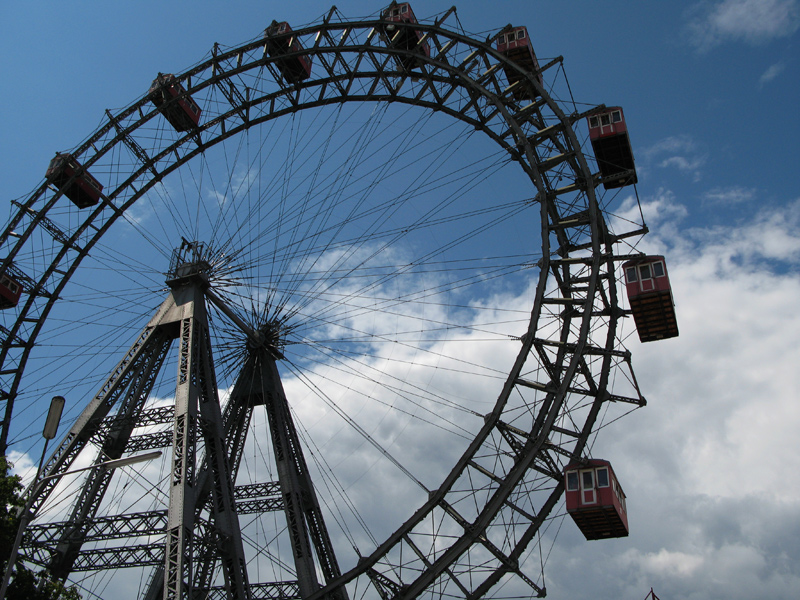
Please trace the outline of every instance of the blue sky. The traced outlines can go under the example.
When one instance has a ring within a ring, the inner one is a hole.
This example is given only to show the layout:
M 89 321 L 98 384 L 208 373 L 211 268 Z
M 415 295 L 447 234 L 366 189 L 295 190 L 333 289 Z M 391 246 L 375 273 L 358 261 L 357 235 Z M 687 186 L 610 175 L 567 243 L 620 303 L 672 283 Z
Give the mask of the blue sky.
M 639 248 L 668 256 L 682 337 L 644 346 L 630 339 L 637 376 L 650 405 L 614 425 L 613 434 L 599 437 L 595 454 L 612 460 L 628 495 L 632 536 L 621 540 L 586 543 L 566 521 L 545 567 L 550 598 L 616 597 L 642 599 L 652 586 L 662 600 L 754 597 L 795 598 L 800 587 L 800 486 L 788 475 L 800 469 L 796 432 L 800 422 L 797 405 L 800 323 L 796 308 L 800 289 L 800 200 L 794 184 L 800 127 L 796 101 L 800 76 L 800 3 L 796 0 L 727 0 L 694 2 L 538 2 L 458 3 L 458 21 L 466 31 L 483 37 L 509 23 L 527 26 L 540 61 L 563 55 L 572 94 L 578 103 L 623 106 L 639 171 L 638 192 L 651 233 Z M 50 3 L 33 1 L 0 6 L 0 75 L 2 79 L 0 153 L 5 170 L 4 198 L 19 199 L 38 186 L 53 152 L 76 146 L 104 120 L 104 109 L 121 109 L 141 97 L 157 72 L 182 71 L 207 56 L 214 42 L 232 46 L 256 37 L 273 18 L 303 25 L 320 19 L 330 7 L 314 2 L 139 2 L 134 5 L 103 2 Z M 373 16 L 382 6 L 369 2 L 341 0 L 336 5 L 344 17 Z M 418 17 L 426 19 L 448 9 L 451 1 L 413 2 Z M 621 216 L 635 211 L 630 191 L 623 192 L 613 208 Z
M 487 11 L 476 2 L 457 5 L 459 20 L 472 33 L 513 22 L 526 23 L 535 37 L 537 53 L 543 57 L 564 56 L 574 94 L 579 101 L 623 104 L 630 121 L 640 169 L 670 161 L 671 168 L 657 171 L 647 183 L 652 185 L 686 186 L 684 201 L 703 222 L 719 213 L 706 207 L 709 198 L 736 189 L 770 203 L 790 194 L 781 156 L 792 157 L 799 116 L 790 101 L 798 67 L 792 3 L 776 1 L 725 3 L 571 3 L 568 11 L 558 3 L 504 2 L 499 10 Z M 68 7 L 36 2 L 3 6 L 3 78 L 23 94 L 7 94 L 2 100 L 4 114 L 15 115 L 4 129 L 4 157 L 14 173 L 30 173 L 28 178 L 16 177 L 9 194 L 14 197 L 24 194 L 41 171 L 31 165 L 45 164 L 55 149 L 68 148 L 95 128 L 105 108 L 124 107 L 141 93 L 155 70 L 179 70 L 200 60 L 215 42 L 231 45 L 257 35 L 251 22 L 273 18 L 270 3 L 139 3 L 136 11 L 113 9 L 101 3 L 79 2 Z M 280 17 L 291 22 L 308 23 L 325 14 L 329 7 L 301 1 L 281 8 Z M 344 16 L 369 16 L 376 8 L 369 2 L 345 2 L 336 4 Z M 450 7 L 448 2 L 431 2 L 417 12 L 434 15 Z

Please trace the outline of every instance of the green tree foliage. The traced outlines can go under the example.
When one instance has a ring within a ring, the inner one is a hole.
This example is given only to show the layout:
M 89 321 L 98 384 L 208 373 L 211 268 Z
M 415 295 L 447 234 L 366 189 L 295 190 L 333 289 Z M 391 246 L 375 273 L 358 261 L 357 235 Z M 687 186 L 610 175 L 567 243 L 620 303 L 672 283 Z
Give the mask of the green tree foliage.
M 4 573 L 16 535 L 19 523 L 17 509 L 24 505 L 20 494 L 22 487 L 19 476 L 9 475 L 10 465 L 5 457 L 0 457 L 0 550 L 0 573 Z M 14 573 L 6 595 L 6 600 L 80 600 L 81 597 L 75 587 L 66 587 L 60 582 L 56 582 L 42 579 L 18 562 L 15 565 Z
M 8 475 L 10 465 L 5 457 L 0 457 L 0 548 L 2 548 L 2 555 L 0 555 L 0 562 L 4 571 L 8 556 L 16 535 L 18 524 L 18 520 L 16 516 L 16 511 L 23 504 L 19 495 L 22 488 L 19 476 Z

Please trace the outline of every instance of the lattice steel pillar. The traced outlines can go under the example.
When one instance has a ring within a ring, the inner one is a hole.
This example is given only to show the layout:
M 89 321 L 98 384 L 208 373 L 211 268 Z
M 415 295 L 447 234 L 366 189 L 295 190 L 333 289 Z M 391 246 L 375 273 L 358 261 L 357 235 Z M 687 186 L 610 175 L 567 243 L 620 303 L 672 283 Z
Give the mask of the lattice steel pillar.
M 208 289 L 207 268 L 196 245 L 189 244 L 185 255 L 179 255 L 172 271 L 173 279 L 169 280 L 175 307 L 166 318 L 179 329 L 179 355 L 172 446 L 173 450 L 165 553 L 164 600 L 188 598 L 193 586 L 193 558 L 198 492 L 196 449 L 198 433 L 202 434 L 205 443 L 206 461 L 211 478 L 213 512 L 226 587 L 231 598 L 249 598 L 246 565 L 238 519 L 235 510 L 231 472 L 225 448 L 225 437 L 214 372 L 203 290 Z
M 208 264 L 201 259 L 202 248 L 195 244 L 189 244 L 177 251 L 171 267 L 170 294 L 47 462 L 42 475 L 52 478 L 30 488 L 34 496 L 29 499 L 33 517 L 47 499 L 60 475 L 64 474 L 83 449 L 92 443 L 100 448 L 99 462 L 141 450 L 141 435 L 138 441 L 131 435 L 135 428 L 145 426 L 154 418 L 164 424 L 164 415 L 150 416 L 144 407 L 174 339 L 179 339 L 179 349 L 175 404 L 167 418 L 173 422 L 169 506 L 165 514 L 102 516 L 105 521 L 120 529 L 126 520 L 132 535 L 153 535 L 152 524 L 164 518 L 166 540 L 160 572 L 164 583 L 160 596 L 172 599 L 189 598 L 193 589 L 193 556 L 197 548 L 193 542 L 201 523 L 200 514 L 205 506 L 214 518 L 204 523 L 203 539 L 221 561 L 227 596 L 232 599 L 248 599 L 250 595 L 241 532 L 235 508 L 233 480 L 213 363 L 204 292 L 209 286 L 207 275 Z M 97 514 L 113 472 L 99 467 L 91 470 L 73 504 L 69 519 L 53 532 L 40 528 L 50 541 L 38 546 L 38 552 L 48 556 L 45 563 L 54 578 L 65 579 L 72 571 L 90 529 L 100 521 Z M 199 440 L 205 452 L 203 468 L 198 468 L 196 453 Z M 144 564 L 153 564 L 148 552 L 138 558 Z M 118 410 L 112 418 L 107 417 L 118 405 Z
M 277 352 L 265 347 L 255 351 L 254 387 L 262 392 L 260 398 L 266 409 L 286 517 L 301 596 L 306 598 L 319 589 L 314 560 L 314 551 L 326 584 L 339 577 L 341 573 L 300 444 L 277 367 L 275 356 Z M 347 599 L 346 590 L 342 587 L 330 596 L 342 600 Z

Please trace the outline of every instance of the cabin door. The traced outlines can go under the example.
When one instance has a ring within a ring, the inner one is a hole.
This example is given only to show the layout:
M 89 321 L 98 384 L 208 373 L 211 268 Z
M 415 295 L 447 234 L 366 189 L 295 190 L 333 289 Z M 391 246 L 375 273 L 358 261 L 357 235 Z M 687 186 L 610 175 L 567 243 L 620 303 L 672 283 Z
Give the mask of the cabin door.
M 581 491 L 581 503 L 585 505 L 588 504 L 593 504 L 597 502 L 594 481 L 594 470 L 592 469 L 580 471 Z
M 653 271 L 650 264 L 639 265 L 639 276 L 640 288 L 642 292 L 651 291 L 655 289 L 655 282 L 653 276 Z

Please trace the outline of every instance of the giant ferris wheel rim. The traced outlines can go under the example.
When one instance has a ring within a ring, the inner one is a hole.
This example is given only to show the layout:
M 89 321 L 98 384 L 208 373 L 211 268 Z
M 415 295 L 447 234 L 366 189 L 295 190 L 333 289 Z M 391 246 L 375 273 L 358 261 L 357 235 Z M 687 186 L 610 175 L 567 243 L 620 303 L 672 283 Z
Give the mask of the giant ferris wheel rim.
M 326 104 L 358 102 L 382 102 L 403 103 L 442 112 L 476 127 L 510 151 L 520 145 L 528 151 L 530 144 L 518 127 L 514 132 L 520 139 L 512 146 L 483 123 L 451 109 L 440 102 L 427 102 L 422 98 L 372 93 L 365 96 L 347 95 L 301 104 L 291 104 L 284 109 L 246 122 L 197 144 L 181 158 L 156 174 L 121 207 L 111 203 L 136 177 L 153 169 L 153 165 L 213 126 L 239 113 L 243 108 L 235 106 L 195 131 L 187 133 L 157 155 L 147 158 L 130 178 L 111 193 L 103 196 L 103 202 L 94 209 L 92 215 L 72 237 L 78 237 L 89 225 L 97 232 L 80 249 L 78 260 L 60 278 L 52 276 L 56 268 L 45 270 L 29 298 L 33 300 L 38 292 L 48 298 L 46 311 L 51 307 L 81 260 L 117 219 L 166 174 L 186 163 L 208 148 L 251 127 L 286 114 Z M 70 153 L 81 158 L 84 168 L 89 171 L 93 164 L 115 146 L 124 144 L 128 134 L 149 121 L 160 118 L 160 111 L 151 107 L 149 93 L 115 115 L 107 111 L 108 121 Z M 13 263 L 14 257 L 24 246 L 29 235 L 47 216 L 47 211 L 63 197 L 60 191 L 55 193 L 47 204 L 37 210 L 33 208 L 49 188 L 50 182 L 45 179 L 18 209 L 0 237 L 0 244 L 10 248 L 2 263 L 3 270 Z M 571 121 L 554 100 L 547 95 L 537 80 L 490 46 L 491 37 L 485 41 L 474 40 L 461 33 L 419 23 L 413 27 L 446 36 L 449 40 L 468 44 L 477 51 L 487 53 L 507 67 L 523 73 L 540 96 L 566 126 L 566 131 L 571 131 Z M 184 81 L 206 70 L 213 70 L 221 62 L 240 56 L 244 52 L 264 48 L 264 40 L 256 40 L 218 54 L 215 49 L 213 56 L 177 76 L 178 81 Z M 374 30 L 382 21 L 377 19 L 351 22 L 325 22 L 294 31 L 297 36 L 325 31 L 349 31 L 355 28 Z M 283 82 L 280 90 L 266 97 L 255 99 L 248 103 L 254 106 L 318 85 L 328 85 L 330 78 L 313 78 L 299 85 Z M 502 105 L 503 100 L 458 71 L 452 71 L 459 76 L 455 83 L 467 86 L 496 104 Z M 186 89 L 189 95 L 221 81 L 221 77 L 215 74 Z M 581 161 L 582 175 L 576 178 L 591 182 L 591 173 L 581 153 L 577 151 L 576 160 Z M 378 45 L 370 47 L 370 51 L 387 56 L 397 55 L 403 51 Z M 105 146 L 99 148 L 94 144 L 115 127 L 118 131 Z M 119 129 L 119 122 L 137 112 L 142 116 L 123 130 Z M 110 209 L 113 215 L 99 229 L 92 222 Z M 415 73 L 404 76 L 431 81 L 437 80 L 430 73 Z M 21 234 L 16 229 L 31 213 L 35 216 Z M 224 78 L 232 78 L 246 69 L 247 65 L 224 73 Z M 269 64 L 277 62 L 276 58 L 266 57 L 255 64 Z M 27 318 L 30 300 L 15 324 Z M 32 346 L 39 327 L 37 323 L 27 345 Z M 326 48 L 309 48 L 308 54 L 323 53 Z M 594 187 L 587 184 L 584 191 L 593 197 Z M 369 76 L 379 79 L 386 74 L 379 70 Z M 65 252 L 54 261 L 54 267 L 59 264 Z M 433 64 L 434 59 L 425 58 L 426 63 Z M 547 192 L 540 188 L 537 192 L 543 196 Z M 149 112 L 143 113 L 143 107 L 150 107 Z M 65 251 L 70 248 L 69 243 L 64 243 Z
M 568 394 L 584 358 L 599 288 L 608 295 L 607 334 L 603 346 L 607 354 L 598 382 L 595 405 L 570 453 L 580 456 L 605 395 L 613 352 L 620 352 L 615 330 L 618 313 L 613 257 L 602 223 L 602 215 L 595 193 L 595 180 L 572 126 L 578 115 L 566 113 L 531 74 L 522 72 L 537 97 L 525 107 L 498 83 L 503 69 L 523 70 L 491 47 L 491 38 L 483 42 L 436 24 L 399 25 L 419 29 L 437 46 L 438 54 L 420 58 L 425 66 L 410 74 L 393 70 L 394 58 L 407 52 L 381 43 L 378 20 L 325 22 L 295 30 L 297 37 L 316 35 L 318 40 L 350 39 L 360 42 L 349 45 L 319 43 L 303 51 L 326 67 L 322 77 L 316 74 L 296 85 L 277 79 L 280 90 L 252 99 L 238 87 L 229 109 L 204 122 L 196 132 L 190 132 L 143 160 L 124 182 L 111 191 L 80 227 L 76 228 L 50 265 L 41 272 L 34 290 L 48 290 L 49 297 L 44 307 L 31 293 L 3 345 L 3 359 L 9 359 L 13 337 L 29 331 L 26 348 L 16 363 L 20 375 L 49 311 L 85 256 L 126 210 L 167 175 L 216 144 L 260 124 L 296 112 L 325 105 L 368 102 L 408 104 L 449 115 L 480 130 L 507 151 L 533 181 L 542 217 L 542 251 L 536 297 L 527 332 L 521 336 L 521 349 L 495 405 L 475 439 L 443 483 L 404 525 L 343 579 L 356 577 L 375 565 L 429 512 L 446 504 L 447 493 L 490 434 L 498 432 L 507 398 L 519 386 L 537 389 L 521 375 L 524 366 L 534 353 L 541 311 L 553 299 L 546 296 L 554 274 L 572 264 L 587 269 L 585 297 L 564 296 L 556 304 L 572 307 L 576 315 L 581 311 L 578 328 L 566 310 L 562 326 L 573 331 L 550 335 L 567 364 L 557 388 L 539 390 L 552 396 L 551 409 L 542 414 L 535 440 L 530 440 L 526 464 L 507 476 L 519 480 L 549 442 L 547 436 L 560 414 L 558 406 Z M 213 86 L 239 86 L 237 77 L 250 69 L 269 68 L 279 60 L 275 57 L 245 58 L 265 47 L 261 39 L 224 51 L 178 75 L 190 96 Z M 116 114 L 74 151 L 88 170 L 117 145 L 130 149 L 138 128 L 161 115 L 145 96 Z M 48 189 L 46 181 L 29 197 L 0 238 L 0 245 L 17 239 L 3 264 L 7 267 L 47 216 L 48 211 L 63 197 L 57 192 L 42 206 L 38 206 Z M 572 244 L 560 223 L 570 216 L 555 201 L 560 194 L 575 194 L 574 207 L 585 206 L 588 234 L 582 244 Z M 464 66 L 448 62 L 449 49 L 464 45 L 492 73 L 483 81 Z M 560 193 L 548 173 L 559 165 L 566 165 L 576 191 Z M 336 64 L 350 65 L 342 55 L 350 53 L 371 60 L 370 70 L 335 73 Z M 505 500 L 501 492 L 480 518 L 485 527 Z M 557 485 L 537 519 L 546 518 L 561 495 Z M 549 139 L 563 155 L 540 156 L 539 143 Z M 405 97 L 402 83 L 414 76 L 423 90 Z M 535 533 L 533 522 L 512 552 L 519 555 Z M 246 113 L 283 102 L 284 106 L 252 118 Z M 350 86 L 370 81 L 367 94 L 352 94 Z M 460 548 L 475 543 L 481 531 L 464 535 Z M 456 108 L 446 102 L 461 92 L 465 99 Z M 15 229 L 35 212 L 22 234 Z M 549 127 L 553 137 L 535 137 Z M 568 256 L 570 243 L 578 250 L 575 257 Z M 544 127 L 543 111 L 554 122 Z M 504 486 L 506 497 L 516 484 L 509 483 Z M 370 36 L 377 36 L 375 45 L 363 43 Z M 134 189 L 120 205 L 114 201 Z M 427 583 L 417 581 L 415 589 L 425 589 Z M 73 252 L 66 269 L 62 259 Z M 447 557 L 438 572 L 453 561 Z M 96 143 L 105 138 L 108 142 L 97 149 Z M 504 127 L 495 128 L 495 115 Z M 555 250 L 550 247 L 551 240 L 560 244 Z M 601 272 L 608 284 L 600 286 Z M 435 576 L 433 567 L 426 580 Z M 80 240 L 80 251 L 73 249 Z

